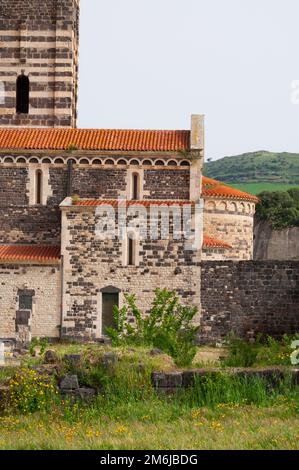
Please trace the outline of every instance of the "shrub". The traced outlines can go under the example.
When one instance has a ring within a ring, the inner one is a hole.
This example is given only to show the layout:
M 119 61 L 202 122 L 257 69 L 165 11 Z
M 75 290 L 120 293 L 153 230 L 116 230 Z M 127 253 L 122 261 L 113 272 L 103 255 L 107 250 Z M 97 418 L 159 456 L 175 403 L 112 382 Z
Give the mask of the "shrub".
M 239 338 L 232 336 L 228 338 L 228 356 L 222 360 L 222 365 L 230 367 L 250 367 L 254 365 L 257 361 L 258 353 L 259 337 L 253 344 Z
M 265 344 L 261 345 L 258 357 L 258 363 L 265 365 L 280 365 L 291 366 L 291 355 L 293 351 L 291 345 L 294 340 L 299 339 L 298 335 L 293 337 L 290 337 L 285 334 L 281 340 L 277 340 L 268 335 L 265 341 Z
M 298 335 L 291 337 L 284 335 L 279 341 L 270 336 L 262 337 L 261 335 L 257 337 L 254 343 L 250 343 L 246 341 L 231 335 L 227 342 L 228 356 L 221 361 L 224 366 L 239 367 L 250 367 L 254 365 L 272 365 L 291 366 L 291 355 L 293 351 L 291 345 L 293 341 L 299 338 Z
M 47 338 L 33 338 L 29 345 L 29 352 L 32 357 L 35 353 L 35 349 L 38 348 L 40 349 L 40 353 L 41 355 L 44 354 L 45 351 L 49 344 L 49 342 Z
M 144 317 L 139 309 L 136 305 L 136 297 L 133 295 L 127 295 L 125 304 L 121 309 L 115 306 L 114 313 L 116 328 L 107 328 L 106 332 L 112 341 L 113 345 L 127 344 L 153 346 L 159 348 L 164 352 L 170 355 L 178 366 L 186 366 L 191 364 L 196 352 L 195 340 L 199 327 L 191 323 L 197 313 L 197 309 L 185 306 L 180 303 L 179 298 L 174 292 L 163 289 L 164 290 L 157 290 L 152 306 L 148 315 Z M 131 325 L 127 320 L 129 316 L 134 317 L 135 323 Z
M 23 369 L 18 370 L 8 383 L 8 389 L 5 395 L 5 404 L 6 408 L 20 412 L 24 414 L 28 414 L 47 409 L 53 401 L 57 393 L 57 390 L 53 383 L 52 379 L 48 376 L 39 374 L 35 371 L 31 369 Z

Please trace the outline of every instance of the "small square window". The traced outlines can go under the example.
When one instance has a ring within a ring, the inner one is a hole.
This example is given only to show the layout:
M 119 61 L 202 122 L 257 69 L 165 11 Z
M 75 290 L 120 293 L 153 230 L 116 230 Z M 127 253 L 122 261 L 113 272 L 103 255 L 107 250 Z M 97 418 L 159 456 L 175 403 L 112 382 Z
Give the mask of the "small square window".
M 19 297 L 19 309 L 22 310 L 32 310 L 32 296 L 28 294 L 21 294 Z

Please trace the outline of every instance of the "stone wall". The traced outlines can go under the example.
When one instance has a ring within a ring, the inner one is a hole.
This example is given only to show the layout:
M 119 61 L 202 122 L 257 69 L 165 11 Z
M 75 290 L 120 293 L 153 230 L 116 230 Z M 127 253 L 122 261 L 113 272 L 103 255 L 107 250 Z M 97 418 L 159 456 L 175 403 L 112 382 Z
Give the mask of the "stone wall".
M 28 289 L 33 293 L 33 307 L 30 320 L 32 337 L 43 337 L 56 338 L 60 336 L 61 310 L 61 272 L 59 266 L 49 266 L 43 265 L 39 266 L 18 264 L 18 265 L 5 264 L 0 264 L 0 339 L 16 339 L 16 313 L 19 309 L 19 292 Z
M 75 127 L 77 115 L 78 61 L 79 23 L 79 0 L 5 0 L 0 0 L 0 79 L 4 84 L 4 103 L 0 103 L 0 126 L 67 127 Z M 16 79 L 22 74 L 28 76 L 30 84 L 29 114 L 16 114 Z
M 259 261 L 236 262 L 228 261 L 223 262 L 215 261 L 206 261 L 201 263 L 201 319 L 202 331 L 200 335 L 200 342 L 214 342 L 224 338 L 232 331 L 243 337 L 252 332 L 268 334 L 274 337 L 299 332 L 299 262 L 291 261 L 287 262 Z
M 224 251 L 224 259 L 241 260 L 249 260 L 253 259 L 253 224 L 255 209 L 254 203 L 237 201 L 205 198 L 204 223 L 205 233 L 211 237 L 222 241 L 230 245 L 233 249 Z
M 234 254 L 232 249 L 230 249 L 203 247 L 202 254 L 202 258 L 201 256 L 202 261 L 225 261 L 231 258 L 233 258 Z
M 63 335 L 68 336 L 86 338 L 93 338 L 100 337 L 102 333 L 102 326 L 101 322 L 102 310 L 101 290 L 111 286 L 119 291 L 119 297 L 120 307 L 124 302 L 124 294 L 128 293 L 136 295 L 138 305 L 145 314 L 148 310 L 154 297 L 154 293 L 157 288 L 174 289 L 187 304 L 200 306 L 200 281 L 199 252 L 185 250 L 185 240 L 161 239 L 155 241 L 148 239 L 138 241 L 137 254 L 138 263 L 134 266 L 128 266 L 125 260 L 127 247 L 126 242 L 117 237 L 111 240 L 98 238 L 95 234 L 95 228 L 100 219 L 93 208 L 79 207 L 62 207 L 62 223 L 63 229 L 62 252 L 64 263 Z M 133 222 L 129 216 L 128 222 Z M 157 219 L 158 226 L 161 219 Z M 118 225 L 116 220 L 116 230 Z
M 190 199 L 190 169 L 177 171 L 174 174 L 174 171 L 169 169 L 165 170 L 160 168 L 160 169 L 145 170 L 144 175 L 144 183 L 145 199 Z
M 29 165 L 4 163 L 6 164 L 0 164 L 0 243 L 27 243 L 52 244 L 56 245 L 60 243 L 61 221 L 59 206 L 60 202 L 66 197 L 66 170 L 58 167 L 49 168 L 49 165 L 39 165 L 35 164 Z M 44 179 L 43 183 L 44 191 L 44 204 L 38 205 L 34 202 L 35 185 L 34 180 L 36 169 L 41 169 L 44 174 Z
M 73 177 L 72 186 L 73 190 L 72 193 L 78 195 L 82 198 L 90 198 L 97 199 L 102 198 L 115 199 L 119 196 L 125 194 L 127 185 L 126 182 L 126 178 L 127 170 L 111 166 L 94 168 L 76 166 L 73 171 Z
M 61 238 L 61 217 L 59 207 L 47 206 L 37 206 L 31 207 L 20 206 L 16 207 L 0 207 L 0 244 L 30 244 L 53 245 L 59 245 Z
M 0 199 L 0 243 L 28 243 L 59 244 L 61 237 L 61 226 L 59 206 L 68 194 L 68 167 L 66 162 L 58 155 L 53 159 L 61 163 L 49 163 L 50 157 L 46 155 L 41 159 L 33 154 L 23 156 L 13 155 L 0 155 Z M 134 171 L 138 171 L 141 176 L 143 197 L 149 199 L 187 199 L 189 195 L 190 177 L 190 168 L 161 169 L 154 166 L 151 170 L 138 166 L 106 164 L 101 165 L 91 164 L 74 164 L 72 172 L 72 194 L 78 194 L 81 198 L 108 199 L 115 199 L 120 196 L 125 196 L 130 200 L 130 179 Z M 40 169 L 43 174 L 43 204 L 35 205 L 35 174 Z
M 281 230 L 274 230 L 271 226 L 268 221 L 255 221 L 254 228 L 254 259 L 259 260 L 299 260 L 299 227 L 288 228 Z

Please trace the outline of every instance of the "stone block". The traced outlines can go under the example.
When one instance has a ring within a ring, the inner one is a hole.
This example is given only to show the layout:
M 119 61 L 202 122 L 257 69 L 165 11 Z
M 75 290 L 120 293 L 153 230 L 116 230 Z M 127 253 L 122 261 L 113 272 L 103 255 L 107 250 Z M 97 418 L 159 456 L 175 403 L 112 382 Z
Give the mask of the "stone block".
M 73 366 L 76 366 L 81 362 L 82 356 L 81 354 L 68 354 L 64 356 L 64 361 L 68 363 Z
M 154 388 L 158 389 L 163 388 L 167 389 L 180 388 L 182 387 L 183 377 L 183 373 L 181 372 L 153 372 L 152 377 L 152 382 L 154 386 Z
M 71 390 L 79 390 L 79 386 L 78 377 L 77 375 L 65 375 L 67 376 L 63 377 L 60 383 L 60 390 L 64 391 Z
M 47 350 L 44 355 L 43 362 L 46 364 L 54 364 L 58 362 L 59 360 L 59 359 L 55 351 L 53 350 Z

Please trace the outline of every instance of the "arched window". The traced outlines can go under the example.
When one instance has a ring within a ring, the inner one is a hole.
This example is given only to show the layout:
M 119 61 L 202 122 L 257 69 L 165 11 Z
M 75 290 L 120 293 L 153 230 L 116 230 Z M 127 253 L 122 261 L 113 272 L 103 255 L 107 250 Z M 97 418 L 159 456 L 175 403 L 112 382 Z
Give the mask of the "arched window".
M 16 112 L 19 113 L 24 114 L 28 114 L 29 112 L 29 89 L 30 87 L 29 80 L 28 76 L 22 75 L 21 75 L 17 78 L 16 89 Z
M 140 179 L 139 174 L 134 173 L 132 176 L 132 200 L 139 200 L 140 198 Z
M 42 204 L 42 172 L 41 170 L 37 170 L 36 172 L 35 187 L 35 194 L 36 204 Z

